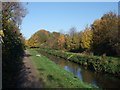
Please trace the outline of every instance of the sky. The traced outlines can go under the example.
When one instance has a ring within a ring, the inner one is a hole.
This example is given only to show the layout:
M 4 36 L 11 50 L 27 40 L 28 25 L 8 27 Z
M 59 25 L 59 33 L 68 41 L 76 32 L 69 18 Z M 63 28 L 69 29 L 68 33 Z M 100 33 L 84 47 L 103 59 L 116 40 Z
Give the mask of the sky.
M 21 27 L 21 31 L 26 39 L 28 39 L 37 31 L 41 29 L 44 29 L 51 32 L 56 31 L 56 32 L 67 33 L 71 27 L 76 27 L 77 31 L 82 31 L 87 25 L 89 26 L 95 21 L 93 20 L 99 19 L 104 15 L 102 14 L 108 13 L 106 12 L 112 11 L 116 13 L 118 13 L 118 3 L 116 2 L 32 2 L 30 3 L 29 1 L 29 4 L 25 6 L 27 8 L 28 12 L 28 13 L 24 19 L 23 20 Z

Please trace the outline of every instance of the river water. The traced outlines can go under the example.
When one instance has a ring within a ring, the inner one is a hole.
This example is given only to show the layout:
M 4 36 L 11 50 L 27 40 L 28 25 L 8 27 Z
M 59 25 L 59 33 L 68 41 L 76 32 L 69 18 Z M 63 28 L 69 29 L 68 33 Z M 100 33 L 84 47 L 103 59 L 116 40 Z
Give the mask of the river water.
M 42 53 L 43 55 L 47 57 L 51 60 L 57 64 L 61 67 L 65 69 L 65 70 L 70 72 L 72 73 L 82 81 L 88 83 L 92 84 L 93 85 L 98 86 L 100 88 L 120 88 L 120 79 L 113 77 L 107 74 L 96 73 L 92 71 L 88 70 L 77 64 L 70 61 L 66 60 L 62 58 L 57 57 L 46 53 Z

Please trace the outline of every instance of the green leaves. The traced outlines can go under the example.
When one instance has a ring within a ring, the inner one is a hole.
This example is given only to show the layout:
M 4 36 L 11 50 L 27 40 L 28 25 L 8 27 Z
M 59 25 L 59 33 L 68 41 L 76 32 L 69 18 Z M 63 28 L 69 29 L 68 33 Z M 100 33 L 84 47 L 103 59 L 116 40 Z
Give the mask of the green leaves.
M 93 56 L 81 54 L 79 54 L 68 52 L 63 52 L 59 50 L 45 49 L 39 48 L 41 49 L 39 49 L 36 51 L 43 53 L 41 52 L 45 52 L 49 54 L 54 55 L 58 57 L 60 57 L 73 62 L 80 64 L 86 67 L 91 70 L 93 70 L 97 72 L 100 72 L 113 74 L 117 76 L 118 74 L 119 76 L 120 70 L 119 71 L 120 63 L 119 58 L 109 57 L 105 56 L 107 57 L 95 56 Z
M 0 35 L 2 36 L 4 43 L 2 45 L 2 58 L 3 74 L 3 88 L 7 88 L 12 87 L 13 89 L 14 85 L 14 77 L 16 77 L 16 73 L 18 73 L 21 68 L 22 61 L 21 58 L 23 56 L 24 52 L 24 40 L 22 35 L 19 30 L 20 30 L 19 27 L 18 22 L 22 20 L 15 19 L 17 18 L 15 17 L 23 19 L 22 18 L 22 11 L 19 10 L 18 13 L 20 15 L 15 15 L 16 8 L 17 9 L 21 7 L 19 3 L 20 2 L 3 2 L 2 5 L 3 8 L 2 13 L 2 30 L 0 30 Z M 20 9 L 23 10 L 23 8 Z M 21 11 L 21 16 L 20 14 Z

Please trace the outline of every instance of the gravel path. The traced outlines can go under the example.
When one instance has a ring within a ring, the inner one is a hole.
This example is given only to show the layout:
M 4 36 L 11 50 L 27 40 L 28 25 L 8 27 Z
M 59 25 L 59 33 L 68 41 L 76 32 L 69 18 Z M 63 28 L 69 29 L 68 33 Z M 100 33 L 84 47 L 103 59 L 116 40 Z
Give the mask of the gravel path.
M 37 70 L 32 63 L 30 59 L 30 55 L 31 56 L 28 51 L 25 51 L 25 55 L 23 59 L 23 65 L 24 63 L 23 68 L 20 72 L 20 75 L 18 77 L 17 88 L 42 88 L 42 81 L 38 78 L 38 74 Z

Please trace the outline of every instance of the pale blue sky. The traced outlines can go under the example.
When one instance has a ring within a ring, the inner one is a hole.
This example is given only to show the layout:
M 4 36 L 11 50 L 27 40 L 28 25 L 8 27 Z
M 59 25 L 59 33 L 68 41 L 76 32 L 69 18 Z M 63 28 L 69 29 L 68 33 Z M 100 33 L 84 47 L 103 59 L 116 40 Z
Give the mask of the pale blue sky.
M 33 34 L 37 31 L 41 29 L 44 29 L 49 31 L 52 32 L 54 31 L 59 32 L 61 31 L 62 33 L 65 32 L 65 33 L 68 32 L 71 27 L 76 27 L 77 31 L 80 31 L 84 29 L 87 24 L 89 25 L 93 23 L 94 20 L 98 19 L 104 14 L 110 11 L 116 12 L 117 14 L 118 10 L 118 3 L 116 2 L 75 2 L 77 3 L 69 2 L 60 2 L 56 3 L 52 2 L 29 2 L 29 4 L 25 7 L 27 8 L 29 13 L 26 16 L 23 20 L 22 27 L 21 31 L 26 38 L 27 40 Z

